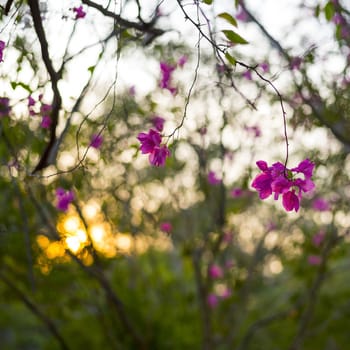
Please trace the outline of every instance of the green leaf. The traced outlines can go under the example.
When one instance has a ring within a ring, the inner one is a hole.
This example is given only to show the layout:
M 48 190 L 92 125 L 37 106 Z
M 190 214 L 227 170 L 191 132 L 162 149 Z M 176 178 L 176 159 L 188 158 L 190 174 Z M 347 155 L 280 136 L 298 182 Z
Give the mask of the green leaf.
M 30 85 L 25 84 L 22 82 L 15 82 L 13 81 L 10 83 L 13 90 L 14 90 L 19 86 L 21 87 L 30 93 L 32 93 L 32 91 L 30 87 L 28 86 Z
M 232 55 L 227 52 L 226 51 L 225 56 L 226 58 L 230 64 L 235 65 L 236 65 L 236 60 Z
M 228 40 L 233 43 L 238 44 L 248 44 L 248 41 L 247 41 L 238 34 L 235 32 L 231 30 L 222 30 L 222 31 Z
M 96 66 L 95 65 L 93 66 L 88 67 L 88 72 L 89 70 L 92 75 L 94 71 Z
M 320 14 L 320 5 L 317 5 L 315 8 L 315 17 L 318 18 Z
M 226 12 L 222 13 L 221 13 L 217 16 L 225 20 L 234 26 L 237 27 L 237 22 L 235 18 L 228 13 Z
M 213 0 L 202 0 L 203 3 L 210 5 L 213 3 Z
M 325 5 L 324 10 L 325 16 L 327 20 L 328 21 L 329 21 L 333 18 L 335 11 L 333 3 L 330 1 Z

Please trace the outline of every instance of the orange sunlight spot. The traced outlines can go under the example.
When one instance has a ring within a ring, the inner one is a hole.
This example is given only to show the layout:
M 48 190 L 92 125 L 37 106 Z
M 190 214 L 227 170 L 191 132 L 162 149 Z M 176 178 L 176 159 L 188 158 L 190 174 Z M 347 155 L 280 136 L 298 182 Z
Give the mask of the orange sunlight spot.
M 50 242 L 48 238 L 49 237 L 47 237 L 43 235 L 38 235 L 36 238 L 37 244 L 38 244 L 40 248 L 44 250 L 45 249 L 49 246 Z
M 51 242 L 45 251 L 46 256 L 50 259 L 54 259 L 58 257 L 63 257 L 65 253 L 65 248 L 62 243 L 63 242 L 56 241 L 55 242 Z

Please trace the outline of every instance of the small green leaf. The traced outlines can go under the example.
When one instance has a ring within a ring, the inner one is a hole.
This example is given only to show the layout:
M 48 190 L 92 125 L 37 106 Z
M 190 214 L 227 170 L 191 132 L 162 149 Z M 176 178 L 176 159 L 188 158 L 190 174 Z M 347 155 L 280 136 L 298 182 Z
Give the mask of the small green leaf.
M 222 31 L 228 40 L 233 43 L 238 44 L 248 44 L 248 42 L 238 34 L 235 32 L 231 30 L 222 30 Z
M 13 81 L 10 83 L 13 90 L 14 90 L 19 86 L 26 90 L 27 91 L 31 94 L 32 92 L 31 87 L 30 89 L 29 85 L 25 84 L 22 82 L 15 82 Z
M 318 5 L 315 7 L 315 11 L 314 14 L 315 12 L 315 17 L 318 18 L 320 14 L 320 5 Z
M 213 1 L 214 0 L 201 0 L 206 4 L 211 5 Z
M 333 3 L 330 1 L 325 5 L 324 10 L 325 16 L 327 20 L 328 21 L 329 21 L 333 18 L 335 11 Z
M 88 72 L 89 70 L 92 75 L 94 71 L 96 66 L 91 66 L 89 67 L 88 68 Z
M 225 20 L 234 26 L 237 27 L 237 22 L 235 18 L 228 13 L 226 12 L 222 13 L 221 13 L 217 16 Z
M 236 59 L 227 52 L 226 51 L 225 56 L 229 63 L 233 64 L 231 65 L 236 65 Z

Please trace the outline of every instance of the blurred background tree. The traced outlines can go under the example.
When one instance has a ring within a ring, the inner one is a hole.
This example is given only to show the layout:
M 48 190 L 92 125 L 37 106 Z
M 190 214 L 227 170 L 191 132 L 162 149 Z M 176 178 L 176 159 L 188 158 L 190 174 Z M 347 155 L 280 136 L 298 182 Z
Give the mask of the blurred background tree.
M 271 0 L 264 3 L 214 0 L 192 1 L 44 1 L 3 1 L 0 22 L 0 186 L 1 190 L 0 235 L 0 349 L 311 349 L 346 349 L 349 341 L 350 286 L 347 282 L 349 262 L 349 171 L 350 9 L 346 1 L 289 1 L 279 5 Z M 298 212 L 286 212 L 280 201 L 269 199 L 262 202 L 251 184 L 258 171 L 255 161 L 280 162 L 292 168 L 308 157 L 314 164 L 315 191 L 305 194 Z M 152 166 L 140 149 L 138 134 L 157 129 L 170 152 L 163 167 Z

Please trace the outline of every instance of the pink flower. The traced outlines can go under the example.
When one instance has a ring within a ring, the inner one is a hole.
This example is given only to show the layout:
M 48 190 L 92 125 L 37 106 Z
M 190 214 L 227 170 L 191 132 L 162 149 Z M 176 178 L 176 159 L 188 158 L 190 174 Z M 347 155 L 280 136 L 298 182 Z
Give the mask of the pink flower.
M 341 26 L 341 30 L 340 33 L 342 38 L 346 40 L 349 38 L 350 38 L 350 31 L 348 27 L 343 26 L 342 28 Z
M 209 172 L 207 177 L 209 184 L 213 185 L 217 185 L 221 183 L 222 180 L 218 178 L 216 174 L 214 173 L 216 172 L 210 171 Z
M 162 145 L 160 146 L 158 148 L 158 146 L 153 149 L 152 153 L 150 153 L 149 158 L 150 163 L 154 166 L 156 166 L 161 167 L 165 165 L 166 158 L 170 156 L 170 152 L 167 146 L 166 145 Z
M 278 200 L 280 193 L 282 196 L 282 204 L 287 211 L 295 210 L 297 212 L 299 209 L 299 203 L 302 197 L 302 192 L 309 192 L 313 190 L 315 186 L 311 179 L 314 167 L 314 164 L 308 159 L 304 159 L 297 167 L 290 169 L 286 168 L 282 163 L 278 162 L 269 167 L 265 161 L 258 161 L 257 165 L 262 172 L 255 177 L 252 183 L 252 187 L 256 189 L 259 193 L 259 197 L 262 199 L 266 199 L 274 192 L 274 199 Z M 302 174 L 305 178 L 295 178 L 295 174 Z M 298 194 L 294 193 L 297 189 Z
M 290 211 L 294 210 L 297 212 L 299 209 L 299 198 L 295 195 L 295 191 L 293 190 L 291 191 L 289 191 L 283 194 L 282 198 L 282 202 L 284 207 L 286 210 L 286 211 Z
M 305 177 L 305 179 L 310 179 L 312 175 L 314 168 L 315 164 L 308 159 L 306 159 L 299 163 L 300 164 L 296 167 L 291 169 L 293 171 L 295 171 L 299 173 L 303 173 Z
M 43 116 L 40 126 L 44 129 L 49 129 L 51 125 L 52 121 L 50 117 L 46 115 L 44 116 Z
M 207 303 L 211 308 L 215 308 L 218 304 L 218 300 L 219 302 L 217 295 L 213 294 L 215 293 L 210 293 L 209 295 L 208 293 L 207 299 Z
M 172 231 L 172 224 L 169 222 L 162 222 L 159 227 L 160 227 L 160 230 L 168 234 Z
M 253 126 L 245 126 L 244 129 L 249 133 L 253 134 L 255 138 L 257 138 L 261 136 L 261 128 L 260 130 L 259 126 L 255 125 Z
M 249 17 L 246 11 L 242 8 L 241 8 L 239 12 L 239 13 L 236 14 L 236 19 L 242 22 L 247 22 L 249 18 Z
M 40 113 L 42 114 L 46 114 L 51 112 L 52 108 L 53 107 L 49 104 L 47 104 L 43 103 L 40 108 Z
M 293 57 L 290 62 L 290 68 L 293 70 L 299 70 L 301 66 L 302 62 L 302 58 L 297 56 L 295 57 Z
M 317 198 L 315 199 L 314 199 L 312 204 L 312 208 L 317 211 L 321 211 L 321 212 L 330 210 L 330 207 L 329 202 L 322 198 Z
M 321 256 L 317 255 L 309 255 L 308 258 L 308 262 L 311 266 L 312 265 L 316 266 L 321 264 L 322 260 Z
M 227 243 L 231 243 L 233 239 L 233 233 L 231 232 L 225 232 L 223 235 L 223 242 Z
M 4 41 L 0 40 L 0 62 L 3 62 L 3 52 L 4 50 L 6 45 Z
M 30 107 L 34 106 L 36 102 L 32 96 L 29 96 L 28 99 L 28 107 Z
M 230 196 L 233 198 L 239 198 L 243 196 L 244 195 L 244 191 L 240 188 L 235 188 L 230 191 Z
M 150 129 L 148 133 L 139 133 L 137 138 L 141 143 L 140 149 L 143 154 L 151 153 L 154 151 L 155 147 L 159 147 L 161 142 L 161 136 L 159 132 L 152 129 Z
M 161 136 L 159 132 L 150 128 L 149 133 L 139 133 L 137 138 L 141 143 L 140 149 L 143 154 L 149 154 L 149 160 L 152 165 L 156 166 L 161 167 L 165 165 L 166 158 L 170 156 L 170 151 L 166 145 L 161 145 Z
M 170 91 L 173 95 L 174 94 L 177 92 L 177 89 L 173 87 L 170 86 L 171 82 L 172 74 L 176 67 L 168 64 L 165 62 L 160 62 L 161 77 L 160 86 L 162 89 L 166 89 Z
M 188 59 L 188 57 L 184 55 L 180 57 L 177 63 L 179 67 L 183 68 L 183 67 L 186 63 Z
M 227 68 L 226 67 L 224 64 L 218 64 L 217 63 L 216 68 L 219 74 L 223 74 L 225 73 Z
M 215 264 L 209 267 L 208 272 L 209 276 L 213 279 L 222 278 L 223 276 L 223 272 L 221 267 Z
M 74 13 L 75 11 L 75 18 L 76 20 L 80 18 L 84 18 L 86 16 L 86 12 L 83 10 L 83 6 L 82 5 L 78 7 L 74 7 L 73 10 Z
M 11 109 L 10 105 L 9 104 L 9 98 L 3 97 L 1 98 L 0 99 L 0 118 L 2 117 L 9 116 Z
M 153 124 L 153 125 L 159 132 L 163 131 L 164 125 L 165 120 L 162 117 L 158 116 L 154 116 L 151 120 Z
M 337 25 L 342 25 L 346 24 L 346 20 L 341 13 L 337 12 L 336 12 L 333 17 L 332 20 L 333 23 Z
M 134 85 L 129 88 L 129 93 L 131 96 L 135 96 L 136 94 L 136 89 Z
M 103 142 L 103 136 L 98 134 L 93 134 L 91 138 L 90 145 L 92 147 L 96 149 L 99 149 L 101 146 Z
M 256 189 L 259 193 L 260 200 L 261 199 L 265 199 L 269 197 L 272 193 L 271 182 L 272 184 L 273 179 L 270 173 L 266 172 L 257 175 L 253 181 L 252 183 L 252 187 Z
M 312 242 L 314 246 L 319 247 L 322 243 L 324 240 L 326 235 L 324 231 L 321 230 L 312 237 Z
M 259 67 L 264 71 L 262 72 L 267 73 L 269 71 L 269 67 L 270 68 L 268 63 L 264 62 L 260 64 Z
M 207 128 L 204 126 L 199 129 L 199 133 L 202 137 L 203 136 L 207 134 Z
M 62 188 L 57 188 L 56 193 L 56 198 L 57 202 L 56 205 L 57 209 L 61 211 L 66 212 L 68 209 L 69 204 L 74 200 L 74 195 L 73 191 L 66 191 Z
M 242 76 L 248 80 L 252 80 L 252 74 L 250 70 L 245 71 L 242 75 Z

